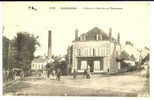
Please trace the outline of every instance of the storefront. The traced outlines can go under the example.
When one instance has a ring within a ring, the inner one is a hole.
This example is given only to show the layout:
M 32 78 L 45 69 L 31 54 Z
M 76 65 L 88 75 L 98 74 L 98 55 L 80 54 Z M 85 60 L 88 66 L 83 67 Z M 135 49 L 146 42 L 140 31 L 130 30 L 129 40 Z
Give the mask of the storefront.
M 90 69 L 90 72 L 102 72 L 103 70 L 103 57 L 78 57 L 78 59 L 77 57 L 78 61 L 77 65 L 78 63 L 77 68 L 78 72 L 82 72 L 86 69 Z

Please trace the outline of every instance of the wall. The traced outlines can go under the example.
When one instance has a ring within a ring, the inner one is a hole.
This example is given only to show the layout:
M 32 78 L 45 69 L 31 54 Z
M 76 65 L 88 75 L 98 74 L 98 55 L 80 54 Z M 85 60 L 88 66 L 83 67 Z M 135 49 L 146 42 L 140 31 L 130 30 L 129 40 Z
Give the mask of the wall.
M 72 70 L 75 69 L 77 69 L 77 62 L 78 64 L 77 59 L 77 57 L 81 57 L 79 56 L 86 57 L 93 57 L 93 56 L 90 50 L 94 49 L 93 48 L 95 49 L 96 55 L 94 56 L 99 56 L 104 57 L 104 65 L 103 69 L 105 72 L 109 72 L 108 71 L 110 64 L 110 57 L 108 57 L 112 54 L 110 53 L 113 52 L 113 44 L 109 42 L 111 41 L 76 41 L 75 43 L 74 41 L 73 48 L 73 53 L 72 66 L 73 66 Z M 79 53 L 78 48 L 79 50 L 80 48 L 80 56 Z M 110 46 L 112 46 L 111 50 L 110 47 Z M 90 52 L 89 54 L 86 52 Z
M 87 54 L 87 50 L 86 52 L 85 50 L 94 48 L 97 49 L 99 48 L 100 50 L 99 51 L 95 50 L 98 52 L 96 56 L 100 56 L 105 58 L 103 58 L 104 61 L 103 72 L 108 72 L 108 71 L 112 73 L 114 72 L 118 72 L 118 71 L 120 67 L 119 61 L 118 63 L 116 60 L 116 58 L 119 54 L 120 56 L 121 51 L 120 51 L 121 49 L 120 44 L 118 44 L 114 45 L 114 43 L 109 41 L 77 41 L 73 43 L 73 52 L 72 67 L 72 72 L 73 70 L 73 69 L 77 69 L 77 64 L 78 62 L 77 57 L 90 57 L 94 56 L 91 54 Z M 81 50 L 81 54 L 79 56 L 78 52 L 78 48 L 79 49 Z M 101 49 L 101 54 L 100 52 Z M 83 72 L 82 70 L 81 72 Z

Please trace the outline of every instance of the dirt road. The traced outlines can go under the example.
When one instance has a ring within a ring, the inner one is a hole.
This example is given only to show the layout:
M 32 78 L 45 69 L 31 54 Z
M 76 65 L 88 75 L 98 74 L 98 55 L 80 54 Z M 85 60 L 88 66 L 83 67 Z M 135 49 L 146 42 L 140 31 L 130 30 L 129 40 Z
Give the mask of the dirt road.
M 148 96 L 148 91 L 147 87 L 148 85 L 147 80 L 145 77 L 141 77 L 139 74 L 132 72 L 134 73 L 130 73 L 118 75 L 93 75 L 91 79 L 84 79 L 82 75 L 78 76 L 76 80 L 73 79 L 72 76 L 63 76 L 61 81 L 53 80 L 49 80 L 32 78 L 28 78 L 23 81 L 17 81 L 13 84 L 3 89 L 4 93 L 4 95 L 20 95 L 39 96 L 127 96 L 131 97 L 142 96 Z

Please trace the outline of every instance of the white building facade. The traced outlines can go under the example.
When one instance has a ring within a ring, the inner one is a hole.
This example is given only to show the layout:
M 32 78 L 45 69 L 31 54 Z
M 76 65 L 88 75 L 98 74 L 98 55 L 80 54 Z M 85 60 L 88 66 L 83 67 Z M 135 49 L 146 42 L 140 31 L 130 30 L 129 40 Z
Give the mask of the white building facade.
M 120 71 L 120 61 L 119 63 L 116 59 L 116 57 L 120 55 L 121 48 L 120 43 L 116 42 L 117 41 L 112 41 L 112 39 L 102 39 L 105 38 L 102 36 L 106 33 L 103 33 L 99 28 L 95 28 L 91 30 L 90 31 L 83 35 L 83 33 L 78 39 L 78 40 L 73 41 L 72 58 L 72 72 L 75 68 L 78 72 L 84 72 L 85 69 L 89 68 L 91 72 L 98 73 L 108 72 L 115 73 L 113 72 L 118 72 L 119 69 Z M 107 38 L 107 36 L 105 37 Z

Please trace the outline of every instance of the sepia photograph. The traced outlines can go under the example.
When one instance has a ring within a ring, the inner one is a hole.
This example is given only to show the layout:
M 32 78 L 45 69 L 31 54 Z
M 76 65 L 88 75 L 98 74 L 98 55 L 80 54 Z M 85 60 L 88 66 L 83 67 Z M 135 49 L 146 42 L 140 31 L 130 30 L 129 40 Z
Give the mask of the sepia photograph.
M 101 97 L 144 97 L 148 98 L 150 95 L 150 24 L 150 3 L 146 2 L 103 2 L 99 1 L 95 2 L 81 2 L 77 1 L 73 2 L 69 1 L 65 2 L 63 1 L 55 2 L 57 1 L 35 2 L 13 2 L 2 2 L 2 77 L 2 95 L 5 96 L 79 96 L 86 97 L 84 96 Z

